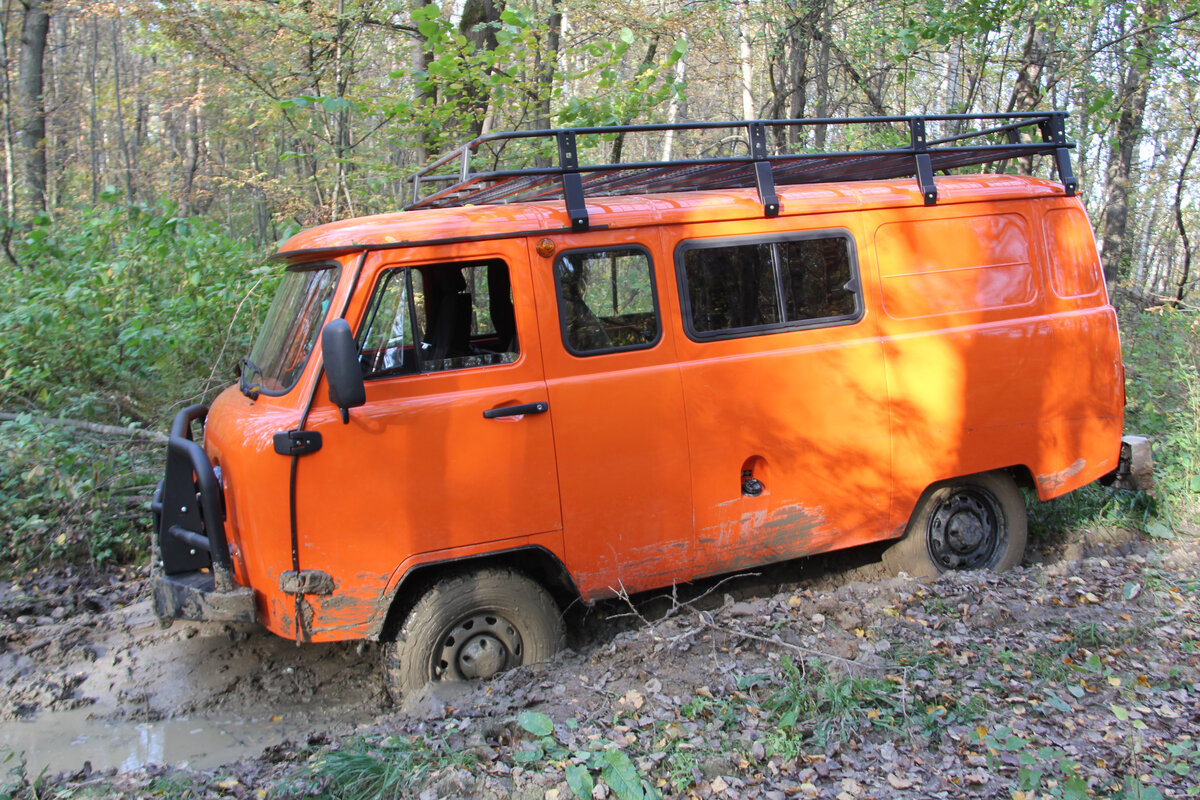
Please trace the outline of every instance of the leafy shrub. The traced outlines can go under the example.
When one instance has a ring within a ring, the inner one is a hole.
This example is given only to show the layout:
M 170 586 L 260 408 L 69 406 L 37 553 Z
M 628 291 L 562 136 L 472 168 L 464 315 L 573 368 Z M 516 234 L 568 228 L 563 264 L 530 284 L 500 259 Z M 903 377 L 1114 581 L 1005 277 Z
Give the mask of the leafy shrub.
M 171 206 L 151 207 L 123 204 L 113 192 L 100 207 L 52 219 L 40 216 L 13 246 L 20 267 L 10 268 L 0 286 L 0 410 L 17 419 L 0 421 L 0 557 L 15 567 L 45 558 L 86 558 L 94 563 L 126 559 L 146 552 L 150 495 L 161 470 L 162 448 L 126 437 L 46 424 L 38 418 L 55 417 L 164 430 L 178 407 L 208 399 L 230 381 L 232 364 L 248 350 L 251 326 L 272 286 L 270 267 L 256 267 L 250 246 L 227 237 L 212 220 L 176 217 Z

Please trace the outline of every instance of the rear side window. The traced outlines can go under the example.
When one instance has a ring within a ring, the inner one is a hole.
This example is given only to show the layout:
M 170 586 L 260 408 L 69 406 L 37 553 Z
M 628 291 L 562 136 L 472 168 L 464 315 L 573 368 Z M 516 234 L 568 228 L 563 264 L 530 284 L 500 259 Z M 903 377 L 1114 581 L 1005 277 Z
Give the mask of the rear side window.
M 677 250 L 677 264 L 685 309 L 685 324 L 692 338 L 709 339 L 850 322 L 862 316 L 855 250 L 850 235 L 841 230 L 767 239 L 761 237 L 683 242 Z
M 564 347 L 574 355 L 588 355 L 651 347 L 659 340 L 661 330 L 649 253 L 641 247 L 623 247 L 601 250 L 564 252 L 555 262 L 555 278 Z
M 383 273 L 372 299 L 358 339 L 361 365 L 366 378 L 487 366 L 515 361 L 519 354 L 513 303 L 507 266 L 501 262 L 459 263 L 394 269 Z
M 1101 270 L 1092 229 L 1084 214 L 1075 208 L 1049 210 L 1043 220 L 1049 256 L 1048 261 L 1054 293 L 1059 297 L 1070 298 L 1090 296 L 1099 289 L 1101 282 Z

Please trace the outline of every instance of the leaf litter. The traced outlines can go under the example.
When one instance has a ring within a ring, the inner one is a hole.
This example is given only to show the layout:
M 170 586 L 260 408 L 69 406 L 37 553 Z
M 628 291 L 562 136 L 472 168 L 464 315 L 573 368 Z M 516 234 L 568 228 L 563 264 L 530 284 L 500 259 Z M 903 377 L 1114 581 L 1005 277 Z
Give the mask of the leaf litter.
M 521 798 L 892 798 L 1158 798 L 1200 796 L 1200 543 L 1179 539 L 1055 554 L 1004 574 L 956 573 L 931 582 L 883 575 L 873 561 L 849 566 L 833 557 L 571 612 L 572 649 L 551 663 L 527 666 L 483 684 L 428 688 L 395 709 L 380 690 L 374 655 L 335 645 L 316 653 L 255 633 L 194 627 L 148 632 L 145 601 L 129 597 L 130 578 L 99 581 L 82 593 L 96 608 L 53 618 L 54 601 L 33 602 L 29 582 L 0 595 L 0 678 L 8 688 L 0 711 L 10 718 L 36 710 L 87 705 L 94 675 L 77 682 L 65 672 L 91 646 L 95 664 L 132 664 L 125 684 L 106 673 L 118 692 L 145 685 L 141 705 L 125 702 L 126 712 L 164 718 L 217 704 L 240 703 L 249 710 L 279 701 L 350 704 L 355 713 L 333 719 L 313 716 L 311 732 L 207 771 L 153 764 L 127 772 L 83 770 L 44 778 L 40 795 L 141 797 L 179 780 L 192 797 L 351 797 L 354 785 L 370 791 L 357 796 Z M 234 678 L 226 684 L 194 687 L 170 702 L 153 688 L 167 670 L 195 676 L 205 663 L 162 663 L 174 644 L 198 641 L 184 659 L 226 658 Z M 363 783 L 391 764 L 391 782 Z M 239 665 L 238 654 L 258 664 L 252 675 Z

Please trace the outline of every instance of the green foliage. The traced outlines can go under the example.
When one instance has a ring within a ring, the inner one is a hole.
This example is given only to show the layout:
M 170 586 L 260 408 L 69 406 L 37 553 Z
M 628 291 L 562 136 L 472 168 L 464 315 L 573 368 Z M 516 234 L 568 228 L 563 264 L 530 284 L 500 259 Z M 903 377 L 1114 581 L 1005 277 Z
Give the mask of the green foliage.
M 18 565 L 65 559 L 99 564 L 132 560 L 145 555 L 147 513 L 145 501 L 161 470 L 161 448 L 131 441 L 113 449 L 110 442 L 61 427 L 48 427 L 23 413 L 14 421 L 0 424 L 0 492 L 5 500 L 0 506 L 0 559 Z
M 47 423 L 44 418 L 58 417 L 119 427 L 165 429 L 173 412 L 187 403 L 206 399 L 229 382 L 232 363 L 247 350 L 249 329 L 269 286 L 260 285 L 269 269 L 247 270 L 253 255 L 245 244 L 227 238 L 212 221 L 174 216 L 174 208 L 126 205 L 110 190 L 102 207 L 52 219 L 43 215 L 13 244 L 21 267 L 8 270 L 0 288 L 0 411 L 19 413 L 14 421 L 0 421 L 0 559 L 18 568 L 48 558 L 86 559 L 94 564 L 132 559 L 147 553 L 148 500 L 161 471 L 162 448 L 147 441 Z
M 257 274 L 246 272 L 252 254 L 245 245 L 227 238 L 212 221 L 174 216 L 174 209 L 121 204 L 112 194 L 104 206 L 53 219 L 40 217 L 17 244 L 16 255 L 24 269 L 12 270 L 0 290 L 0 402 L 9 407 L 29 404 L 51 413 L 100 414 L 151 422 L 166 403 L 179 400 L 180 388 L 195 396 L 201 394 L 212 364 L 223 351 L 231 361 L 247 345 L 245 340 L 225 342 L 231 313 Z M 171 387 L 170 400 L 162 392 Z
M 830 739 L 843 740 L 864 724 L 874 724 L 891 716 L 894 709 L 893 686 L 879 677 L 832 673 L 820 662 L 798 664 L 786 654 L 781 660 L 782 674 L 772 678 L 764 706 L 777 716 L 767 740 L 767 751 L 795 759 L 808 746 L 823 747 Z
M 291 787 L 279 787 L 283 797 L 301 797 L 329 800 L 383 800 L 403 797 L 412 788 L 419 787 L 431 772 L 453 766 L 467 767 L 474 763 L 474 758 L 468 754 L 452 750 L 441 739 L 419 740 L 388 737 L 381 740 L 354 739 L 339 749 L 326 751 L 310 761 L 305 771 L 310 780 L 301 780 Z
M 543 713 L 525 711 L 517 717 L 517 726 L 536 738 L 523 743 L 513 754 L 514 762 L 532 767 L 544 761 L 562 769 L 569 788 L 576 797 L 585 800 L 591 797 L 597 776 L 619 800 L 656 800 L 662 796 L 648 778 L 643 776 L 628 754 L 623 750 L 613 745 L 574 749 L 567 747 L 567 741 L 556 738 L 552 719 Z
M 6 747 L 0 750 L 4 757 L 0 759 L 0 793 L 0 800 L 33 800 L 44 796 L 45 770 L 36 777 L 31 779 L 27 771 L 27 766 L 24 756 Z

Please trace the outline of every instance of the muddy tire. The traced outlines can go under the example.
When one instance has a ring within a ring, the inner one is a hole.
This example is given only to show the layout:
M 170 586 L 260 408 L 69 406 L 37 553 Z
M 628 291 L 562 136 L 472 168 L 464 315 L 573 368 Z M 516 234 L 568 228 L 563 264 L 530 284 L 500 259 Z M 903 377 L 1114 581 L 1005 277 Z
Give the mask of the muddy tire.
M 501 569 L 487 569 L 442 579 L 424 593 L 409 613 L 394 641 L 383 644 L 382 653 L 385 681 L 389 692 L 398 703 L 404 694 L 418 690 L 430 682 L 484 679 L 517 666 L 548 660 L 563 648 L 565 635 L 560 609 L 543 586 L 519 572 Z
M 904 537 L 884 552 L 883 563 L 894 575 L 904 572 L 916 577 L 932 578 L 946 571 L 980 569 L 1003 571 L 1018 565 L 1023 557 L 1027 536 L 1027 516 L 1023 497 L 1010 476 L 999 471 L 968 476 L 934 485 L 919 500 Z

